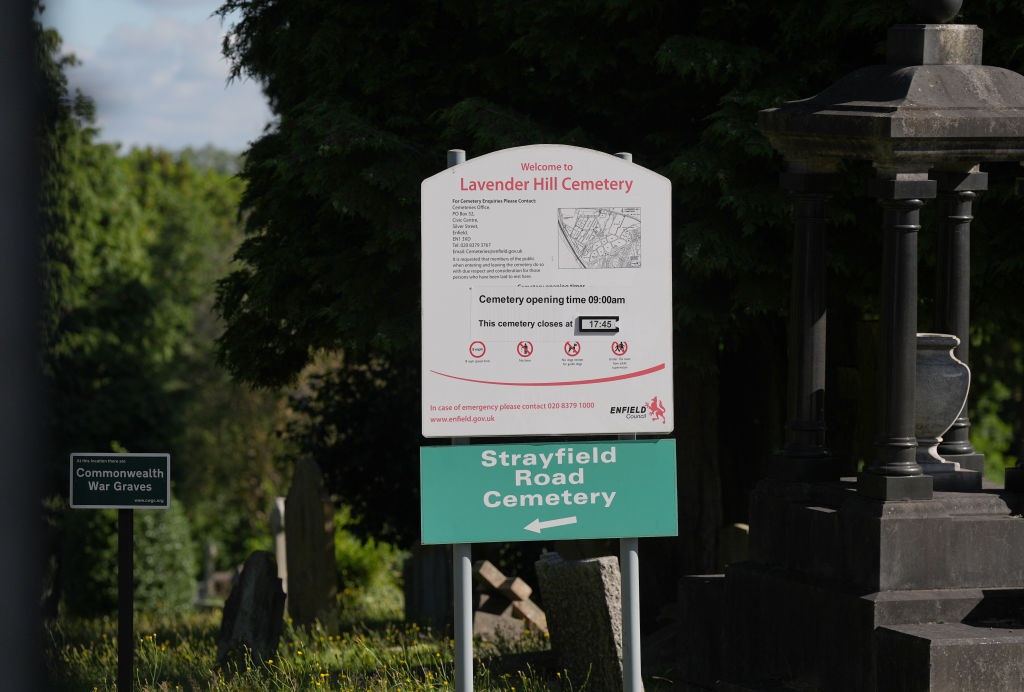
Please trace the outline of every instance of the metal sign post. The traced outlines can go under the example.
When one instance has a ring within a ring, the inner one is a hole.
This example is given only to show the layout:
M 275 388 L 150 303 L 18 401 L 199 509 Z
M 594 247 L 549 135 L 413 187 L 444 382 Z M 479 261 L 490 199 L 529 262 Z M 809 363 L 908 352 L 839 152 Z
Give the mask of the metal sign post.
M 454 643 L 455 679 L 455 692 L 473 692 L 473 641 L 472 566 L 471 543 L 453 544 L 453 570 L 455 633 Z
M 620 565 L 622 592 L 621 596 L 623 639 L 623 687 L 628 692 L 643 692 L 641 670 L 641 644 L 640 629 L 638 537 L 620 538 Z
M 472 547 L 470 543 L 459 542 L 453 544 L 453 587 L 454 609 L 454 642 L 455 686 L 456 692 L 473 692 L 473 646 L 472 575 Z M 447 152 L 447 168 L 466 162 L 465 150 L 454 149 Z M 457 437 L 451 440 L 453 445 L 468 445 L 469 438 Z
M 69 504 L 72 509 L 118 509 L 118 657 L 117 688 L 122 692 L 129 692 L 133 687 L 134 651 L 134 509 L 168 509 L 170 502 L 170 454 L 71 453 L 70 458 L 70 473 Z
M 134 652 L 134 568 L 133 560 L 134 554 L 134 509 L 118 509 L 118 660 L 117 689 L 121 692 L 130 692 L 133 688 Z

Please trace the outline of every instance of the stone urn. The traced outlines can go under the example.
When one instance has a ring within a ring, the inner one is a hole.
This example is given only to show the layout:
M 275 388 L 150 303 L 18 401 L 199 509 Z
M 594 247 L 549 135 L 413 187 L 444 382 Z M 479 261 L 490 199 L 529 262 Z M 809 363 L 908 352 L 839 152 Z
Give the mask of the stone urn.
M 960 415 L 966 403 L 970 384 L 970 368 L 954 355 L 953 351 L 961 343 L 959 338 L 951 334 L 918 333 L 916 345 L 915 433 L 918 445 L 916 460 L 927 472 L 937 470 L 935 465 L 944 470 L 955 470 L 960 466 L 939 456 L 937 448 L 943 436 Z

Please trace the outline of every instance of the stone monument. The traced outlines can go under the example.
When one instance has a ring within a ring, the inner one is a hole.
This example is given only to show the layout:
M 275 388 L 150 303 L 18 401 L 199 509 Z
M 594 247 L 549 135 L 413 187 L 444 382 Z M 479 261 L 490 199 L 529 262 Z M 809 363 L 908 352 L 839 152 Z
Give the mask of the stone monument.
M 729 565 L 723 576 L 683 580 L 681 623 L 703 636 L 683 636 L 679 661 L 721 662 L 715 671 L 702 666 L 695 684 L 725 690 L 794 689 L 835 691 L 1024 689 L 1024 495 L 1008 473 L 1007 489 L 981 490 L 982 457 L 970 447 L 968 412 L 961 399 L 950 403 L 956 419 L 934 451 L 945 463 L 921 464 L 918 457 L 917 266 L 921 207 L 937 197 L 943 211 L 939 239 L 940 260 L 935 322 L 958 361 L 968 365 L 971 202 L 988 184 L 981 163 L 1024 160 L 1024 76 L 982 64 L 982 29 L 971 25 L 945 24 L 960 12 L 959 0 L 912 1 L 926 21 L 889 29 L 886 63 L 856 70 L 813 97 L 761 112 L 758 125 L 789 165 L 781 183 L 794 197 L 796 228 L 791 319 L 789 418 L 785 451 L 751 495 L 750 560 Z M 826 310 L 824 260 L 825 206 L 836 186 L 838 165 L 845 160 L 870 161 L 877 173 L 870 192 L 882 205 L 883 240 L 878 401 L 880 416 L 873 457 L 857 479 L 842 479 L 828 449 L 824 419 Z

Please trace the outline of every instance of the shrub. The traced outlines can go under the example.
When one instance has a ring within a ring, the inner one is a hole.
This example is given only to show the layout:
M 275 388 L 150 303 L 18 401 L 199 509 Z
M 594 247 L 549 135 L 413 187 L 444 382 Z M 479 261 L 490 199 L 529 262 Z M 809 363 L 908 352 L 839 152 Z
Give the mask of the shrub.
M 378 542 L 372 537 L 361 539 L 347 528 L 355 523 L 348 506 L 335 512 L 335 553 L 339 587 L 339 600 L 343 618 L 350 620 L 368 619 L 373 620 L 400 619 L 403 615 L 403 600 L 401 584 L 401 569 L 406 553 L 394 545 L 383 541 Z
M 65 528 L 61 565 L 61 586 L 65 608 L 71 614 L 89 617 L 110 613 L 117 609 L 118 585 L 117 581 L 118 537 L 117 511 L 113 510 L 74 509 L 66 511 L 64 524 Z
M 188 521 L 181 504 L 172 498 L 168 510 L 148 510 L 136 512 L 134 522 L 134 606 L 137 611 L 148 613 L 174 613 L 190 607 L 194 598 L 197 569 Z M 62 585 L 64 606 L 70 614 L 88 616 L 108 614 L 116 610 L 118 603 L 118 514 L 116 510 L 68 509 L 62 560 Z
M 136 513 L 135 532 L 136 545 L 134 565 L 135 569 L 135 606 L 137 610 L 149 613 L 171 613 L 190 608 L 194 600 L 198 570 L 188 519 L 180 502 L 173 501 L 166 511 L 144 511 Z

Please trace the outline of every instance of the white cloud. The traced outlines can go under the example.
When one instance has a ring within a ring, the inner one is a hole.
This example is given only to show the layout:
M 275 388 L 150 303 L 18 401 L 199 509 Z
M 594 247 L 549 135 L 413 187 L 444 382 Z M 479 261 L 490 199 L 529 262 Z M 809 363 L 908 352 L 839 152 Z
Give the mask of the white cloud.
M 189 146 L 202 146 L 208 143 L 233 151 L 241 151 L 262 132 L 271 114 L 257 85 L 250 81 L 227 82 L 229 66 L 220 53 L 224 27 L 205 9 L 182 20 L 181 13 L 155 15 L 145 24 L 113 24 L 95 48 L 68 46 L 83 62 L 68 73 L 73 85 L 95 99 L 101 141 L 118 141 L 126 147 L 151 146 L 174 150 Z M 193 0 L 140 0 L 141 4 L 160 7 L 194 5 L 210 6 L 208 1 L 200 3 Z

